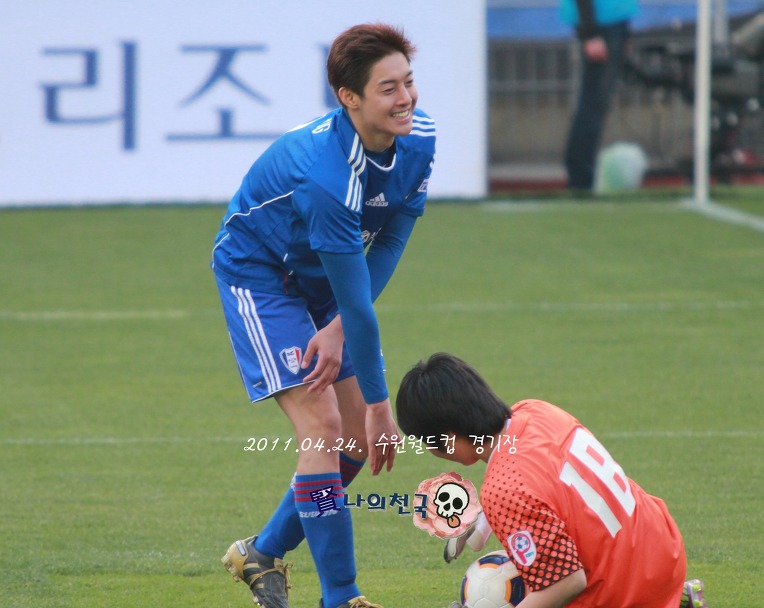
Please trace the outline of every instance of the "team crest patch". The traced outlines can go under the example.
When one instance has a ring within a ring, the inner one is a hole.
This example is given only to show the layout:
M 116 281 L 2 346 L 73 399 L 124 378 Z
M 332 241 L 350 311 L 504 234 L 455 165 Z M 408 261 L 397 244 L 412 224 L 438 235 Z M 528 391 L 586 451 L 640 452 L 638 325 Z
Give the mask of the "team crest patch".
M 291 347 L 280 351 L 280 357 L 282 362 L 289 371 L 296 375 L 300 370 L 300 366 L 302 359 L 302 350 L 298 347 Z
M 529 531 L 525 530 L 514 533 L 508 537 L 507 542 L 513 557 L 520 566 L 529 566 L 534 562 L 537 556 L 537 551 L 535 543 Z

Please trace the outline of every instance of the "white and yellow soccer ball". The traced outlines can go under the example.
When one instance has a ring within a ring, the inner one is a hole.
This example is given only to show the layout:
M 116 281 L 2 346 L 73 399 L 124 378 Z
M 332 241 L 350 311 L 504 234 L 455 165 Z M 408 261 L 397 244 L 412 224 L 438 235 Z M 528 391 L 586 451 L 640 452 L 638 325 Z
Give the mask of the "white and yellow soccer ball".
M 512 608 L 518 605 L 525 596 L 525 586 L 517 569 L 504 551 L 500 550 L 483 555 L 474 561 L 468 568 L 461 584 L 460 599 L 462 604 L 467 608 Z

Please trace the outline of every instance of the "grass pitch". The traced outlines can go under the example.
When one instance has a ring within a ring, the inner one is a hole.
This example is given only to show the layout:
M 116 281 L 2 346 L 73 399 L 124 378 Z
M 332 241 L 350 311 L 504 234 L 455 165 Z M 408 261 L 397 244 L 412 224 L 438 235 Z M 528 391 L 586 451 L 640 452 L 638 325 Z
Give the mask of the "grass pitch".
M 259 530 L 280 498 L 296 463 L 294 451 L 280 449 L 292 433 L 273 401 L 250 407 L 234 366 L 208 260 L 223 206 L 10 210 L 0 212 L 0 470 L 0 604 L 5 607 L 236 607 L 252 605 L 245 585 L 234 585 L 218 560 L 231 541 Z M 705 578 L 711 608 L 752 608 L 761 605 L 764 484 L 764 233 L 750 227 L 720 222 L 688 210 L 673 197 L 644 193 L 624 200 L 462 203 L 432 203 L 419 223 L 399 269 L 377 305 L 391 391 L 411 364 L 437 350 L 449 350 L 473 363 L 509 404 L 526 397 L 544 398 L 571 411 L 598 435 L 629 475 L 650 492 L 665 498 L 686 539 L 690 575 Z M 368 598 L 393 608 L 439 608 L 456 598 L 461 577 L 473 554 L 447 566 L 441 559 L 441 544 L 413 526 L 411 516 L 361 507 L 353 510 L 360 586 Z M 350 496 L 414 494 L 419 481 L 445 471 L 443 461 L 409 452 L 399 455 L 393 472 L 373 478 L 365 470 L 349 489 Z M 309 553 L 303 546 L 293 553 L 293 608 L 315 608 L 320 592 Z M 761 190 L 714 192 L 717 202 L 764 217 Z M 447 467 L 480 484 L 483 467 Z M 268 439 L 263 450 L 245 451 L 249 438 Z

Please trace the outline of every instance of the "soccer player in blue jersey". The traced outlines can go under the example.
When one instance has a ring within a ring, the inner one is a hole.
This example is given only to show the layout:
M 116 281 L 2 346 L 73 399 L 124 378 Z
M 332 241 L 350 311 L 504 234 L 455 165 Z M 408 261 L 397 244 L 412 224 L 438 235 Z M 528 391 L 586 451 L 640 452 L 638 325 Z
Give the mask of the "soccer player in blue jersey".
M 233 543 L 222 560 L 235 579 L 247 581 L 257 601 L 266 608 L 287 608 L 288 566 L 282 559 L 306 537 L 319 576 L 323 608 L 377 607 L 360 594 L 356 579 L 351 517 L 344 505 L 344 490 L 369 458 L 372 475 L 392 468 L 399 434 L 393 417 L 384 375 L 378 324 L 372 304 L 393 274 L 418 217 L 422 215 L 434 156 L 435 130 L 433 121 L 416 106 L 418 96 L 410 63 L 415 48 L 399 29 L 383 24 L 353 26 L 335 38 L 327 59 L 328 79 L 342 107 L 284 134 L 253 164 L 231 202 L 214 245 L 213 264 L 233 348 L 243 381 L 253 403 L 273 396 L 293 425 L 298 446 L 314 446 L 299 452 L 296 471 L 283 499 L 267 524 L 256 536 Z

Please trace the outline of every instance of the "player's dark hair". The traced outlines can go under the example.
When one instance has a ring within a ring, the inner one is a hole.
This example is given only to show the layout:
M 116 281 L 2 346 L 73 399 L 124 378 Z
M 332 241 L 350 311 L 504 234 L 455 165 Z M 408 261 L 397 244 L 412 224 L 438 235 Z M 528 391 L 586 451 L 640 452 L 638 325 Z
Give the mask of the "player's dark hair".
M 502 431 L 507 418 L 511 417 L 511 410 L 494 392 L 488 384 L 472 366 L 457 357 L 447 353 L 435 353 L 426 362 L 420 361 L 403 377 L 396 399 L 396 408 L 399 427 L 407 435 L 419 438 L 435 437 L 440 451 L 445 451 L 446 443 L 440 436 L 456 435 L 466 437 L 472 436 L 494 436 Z
M 340 88 L 344 87 L 361 96 L 369 80 L 372 67 L 376 62 L 389 55 L 398 52 L 402 53 L 409 63 L 416 50 L 415 46 L 405 37 L 402 30 L 387 24 L 378 23 L 356 25 L 341 33 L 334 41 L 330 49 L 327 60 L 327 74 L 329 83 L 336 96 Z

